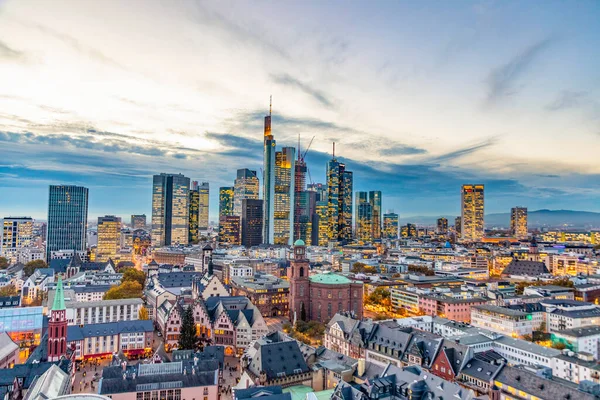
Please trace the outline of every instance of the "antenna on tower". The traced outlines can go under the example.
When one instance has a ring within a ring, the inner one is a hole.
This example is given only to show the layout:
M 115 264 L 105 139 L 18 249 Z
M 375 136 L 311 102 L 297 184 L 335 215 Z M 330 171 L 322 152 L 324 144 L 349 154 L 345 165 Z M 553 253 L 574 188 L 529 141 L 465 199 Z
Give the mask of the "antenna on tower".
M 333 157 L 335 160 L 335 142 L 333 142 Z
M 269 112 L 269 116 L 271 116 L 272 112 L 272 94 L 270 97 L 270 105 Z
M 300 141 L 300 133 L 298 133 L 298 145 L 297 149 L 298 155 L 298 161 L 302 160 L 301 159 Z

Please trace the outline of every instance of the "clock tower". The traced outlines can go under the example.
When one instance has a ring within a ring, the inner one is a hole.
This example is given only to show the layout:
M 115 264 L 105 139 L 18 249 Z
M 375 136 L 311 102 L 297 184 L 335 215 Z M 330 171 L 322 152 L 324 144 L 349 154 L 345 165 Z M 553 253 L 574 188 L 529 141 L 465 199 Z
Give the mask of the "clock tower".
M 290 263 L 290 267 L 288 271 L 288 278 L 290 283 L 289 319 L 293 323 L 300 319 L 309 320 L 310 311 L 309 294 L 310 290 L 309 273 L 309 263 L 306 257 L 306 247 L 304 241 L 299 239 L 295 242 L 293 247 L 294 251 L 294 257 Z

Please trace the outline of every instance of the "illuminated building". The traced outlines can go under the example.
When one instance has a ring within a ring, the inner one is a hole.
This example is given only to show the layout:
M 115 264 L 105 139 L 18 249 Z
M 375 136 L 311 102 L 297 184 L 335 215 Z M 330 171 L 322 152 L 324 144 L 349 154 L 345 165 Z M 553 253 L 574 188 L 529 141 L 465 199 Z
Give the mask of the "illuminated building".
M 226 216 L 221 216 L 219 220 L 219 242 L 234 245 L 241 245 L 241 220 L 240 216 L 228 215 Z
M 454 227 L 458 238 L 459 237 L 461 236 L 461 225 L 462 227 L 461 217 L 459 216 L 455 218 L 455 223 Z
M 131 215 L 131 227 L 133 230 L 140 229 L 145 229 L 146 227 L 146 217 L 145 213 L 140 215 Z
M 333 158 L 329 161 L 327 166 L 328 204 L 329 240 L 346 242 L 352 240 L 352 222 L 353 214 L 352 210 L 353 178 L 352 172 L 346 170 L 345 164 L 338 162 L 334 153 Z
M 78 186 L 54 185 L 50 185 L 49 190 L 49 203 L 47 233 L 46 260 L 50 261 L 52 252 L 61 250 L 86 251 L 86 235 L 88 211 L 88 196 L 89 192 L 88 188 Z
M 276 142 L 271 131 L 271 115 L 272 111 L 271 102 L 268 116 L 265 116 L 264 125 L 264 142 L 263 165 L 263 198 L 264 202 L 263 207 L 263 239 L 264 243 L 270 244 L 274 243 L 274 208 L 275 186 L 275 154 Z
M 202 182 L 197 189 L 199 193 L 198 228 L 199 232 L 206 232 L 209 227 L 209 196 L 210 198 L 209 182 Z
M 234 199 L 234 187 L 221 187 L 219 190 L 219 216 L 233 215 Z
M 382 209 L 382 191 L 369 191 L 369 202 L 371 206 L 372 215 L 372 219 L 371 226 L 372 232 L 371 236 L 373 240 L 381 239 L 381 235 L 382 227 L 381 229 Z
M 175 175 L 162 173 L 153 177 L 152 207 L 152 240 L 153 246 L 157 247 L 168 246 L 174 244 L 188 244 L 189 236 L 189 195 L 190 179 L 180 174 Z
M 199 237 L 198 232 L 199 209 L 200 195 L 197 185 L 196 181 L 192 182 L 192 187 L 189 192 L 189 232 L 188 234 L 190 243 L 197 242 Z
M 441 235 L 443 235 L 447 233 L 448 231 L 448 222 L 447 218 L 442 218 L 444 217 L 437 219 L 437 233 Z
M 4 308 L 0 309 L 0 324 L 2 331 L 7 333 L 15 343 L 19 345 L 23 349 L 28 348 L 33 345 L 38 346 L 40 343 L 43 326 L 43 307 L 39 306 L 33 307 L 20 307 Z
M 317 201 L 324 201 L 327 199 L 328 193 L 327 185 L 325 185 L 321 183 L 309 183 L 307 186 L 307 190 L 312 192 L 316 192 L 317 194 Z
M 96 250 L 96 262 L 108 261 L 108 259 L 115 259 L 120 248 L 121 230 L 121 218 L 113 216 L 107 216 L 103 217 L 99 217 L 97 226 L 98 232 L 98 242 Z
M 418 236 L 418 231 L 416 225 L 409 223 L 408 224 L 402 227 L 401 230 L 401 237 L 406 238 L 417 238 Z
M 3 219 L 0 247 L 0 254 L 13 262 L 16 262 L 17 254 L 20 250 L 27 248 L 32 247 L 34 243 L 33 224 L 32 218 L 28 217 L 9 217 Z
M 290 285 L 288 281 L 279 278 L 275 276 L 258 273 L 253 276 L 240 277 L 232 277 L 230 284 L 232 289 L 232 296 L 243 296 L 248 298 L 258 309 L 263 316 L 285 316 L 289 314 L 289 291 Z
M 313 239 L 312 244 L 320 246 L 327 246 L 329 241 L 329 233 L 328 202 L 325 200 L 316 202 L 316 216 L 313 223 L 315 227 L 313 230 Z
M 298 158 L 295 164 L 294 195 L 293 230 L 292 240 L 302 239 L 309 246 L 312 241 L 312 224 L 317 196 L 315 191 L 306 191 L 306 178 L 307 168 L 306 163 L 300 151 L 300 147 L 298 145 Z
M 273 244 L 286 245 L 291 245 L 292 241 L 294 221 L 293 214 L 293 210 L 295 202 L 295 155 L 296 149 L 293 147 L 285 147 L 275 153 L 275 177 L 274 200 L 273 204 L 274 208 L 273 229 Z
M 527 238 L 528 228 L 527 221 L 528 217 L 527 208 L 525 207 L 515 207 L 511 209 L 511 234 L 518 239 L 523 239 Z
M 461 202 L 461 239 L 464 241 L 480 241 L 484 235 L 484 185 L 480 184 L 474 185 L 462 185 Z
M 369 201 L 367 192 L 356 192 L 356 239 L 362 242 L 370 242 L 373 238 L 372 234 L 373 230 L 373 209 L 372 205 Z
M 399 217 L 397 213 L 389 212 L 383 215 L 383 234 L 385 238 L 390 239 L 398 239 Z
M 259 199 L 259 180 L 256 172 L 248 169 L 237 169 L 237 177 L 234 184 L 234 200 L 233 215 L 242 216 L 242 201 L 245 199 Z
M 246 247 L 252 247 L 262 244 L 263 200 L 257 199 L 243 199 L 242 202 L 241 225 L 241 244 Z

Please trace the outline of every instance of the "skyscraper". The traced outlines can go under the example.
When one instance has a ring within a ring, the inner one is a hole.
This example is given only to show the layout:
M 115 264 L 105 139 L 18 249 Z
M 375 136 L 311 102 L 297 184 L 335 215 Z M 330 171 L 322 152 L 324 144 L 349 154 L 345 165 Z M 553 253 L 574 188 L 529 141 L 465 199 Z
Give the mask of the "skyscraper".
M 457 216 L 455 219 L 455 224 L 454 226 L 456 233 L 457 238 L 460 238 L 461 234 L 462 221 L 460 216 Z
M 188 242 L 193 243 L 198 241 L 199 239 L 198 223 L 199 219 L 199 213 L 200 193 L 198 189 L 198 182 L 194 181 L 191 188 L 189 192 L 189 201 L 188 205 L 189 209 L 189 221 Z
M 528 211 L 526 207 L 515 207 L 511 209 L 511 234 L 518 239 L 523 239 L 527 238 L 528 232 Z
M 371 230 L 372 228 L 371 236 L 372 240 L 381 239 L 382 200 L 382 191 L 369 191 L 369 202 L 371 206 L 371 211 L 372 215 L 371 220 Z
M 15 261 L 16 253 L 19 249 L 30 247 L 34 245 L 34 238 L 33 219 L 30 217 L 9 217 L 3 219 L 0 246 L 0 256 L 6 257 L 10 260 Z
M 316 201 L 315 193 L 306 190 L 306 178 L 307 168 L 306 163 L 300 150 L 300 140 L 297 151 L 298 157 L 295 166 L 294 199 L 293 220 L 293 241 L 300 239 L 308 246 L 312 244 L 312 221 L 314 210 L 314 205 Z
M 220 217 L 219 222 L 219 242 L 234 245 L 241 245 L 241 217 L 236 215 L 226 215 Z
M 448 222 L 447 218 L 440 217 L 442 218 L 437 219 L 437 228 L 436 230 L 438 234 L 443 235 L 447 233 L 448 231 Z
M 190 179 L 180 174 L 163 174 L 153 176 L 152 211 L 152 245 L 156 247 L 167 246 L 174 244 L 187 244 L 189 239 L 189 195 Z
M 316 202 L 316 209 L 315 216 L 313 219 L 313 239 L 312 241 L 313 245 L 323 246 L 327 246 L 329 241 L 329 209 L 327 200 L 325 200 Z
M 146 227 L 146 217 L 145 213 L 140 215 L 131 215 L 131 225 L 132 229 L 136 230 L 137 229 L 145 229 Z
M 362 242 L 370 242 L 373 238 L 372 234 L 373 232 L 373 211 L 372 204 L 369 202 L 368 193 L 360 191 L 361 192 L 356 192 L 356 216 L 355 220 L 356 226 L 356 239 Z
M 234 187 L 220 187 L 219 192 L 219 217 L 227 215 L 233 215 L 234 201 Z
M 115 259 L 120 248 L 121 230 L 121 218 L 114 216 L 106 216 L 102 217 L 98 217 L 97 234 L 98 242 L 96 250 L 96 261 L 99 262 L 108 261 L 108 259 Z
M 270 103 L 269 115 L 265 116 L 264 125 L 264 143 L 263 166 L 263 220 L 263 242 L 270 244 L 274 243 L 274 208 L 275 186 L 275 154 L 276 142 L 271 131 L 272 100 Z
M 240 216 L 242 215 L 242 201 L 245 199 L 259 199 L 259 194 L 260 186 L 256 171 L 254 171 L 247 169 L 237 169 L 237 177 L 234 184 L 234 205 L 233 214 Z
M 352 203 L 353 179 L 352 172 L 346 170 L 345 164 L 338 162 L 335 156 L 335 150 L 332 159 L 328 162 L 327 169 L 328 200 L 329 239 L 333 241 L 350 241 L 352 238 Z
M 78 186 L 58 185 L 50 185 L 49 190 L 49 201 L 47 234 L 46 259 L 49 263 L 53 251 L 63 250 L 84 251 L 86 248 L 86 236 L 88 209 L 88 196 L 89 192 L 88 188 Z
M 295 188 L 295 163 L 296 159 L 295 154 L 297 150 L 293 147 L 284 147 L 281 151 L 277 151 L 275 155 L 275 189 L 273 207 L 274 205 L 273 234 L 273 244 L 284 245 L 291 245 L 293 240 L 294 220 Z
M 391 212 L 389 212 L 383 215 L 383 236 L 388 239 L 398 239 L 399 219 L 398 214 Z
M 243 199 L 242 202 L 241 231 L 241 244 L 247 248 L 260 245 L 262 242 L 263 204 L 263 200 L 257 199 Z
M 482 239 L 484 235 L 484 185 L 480 184 L 474 184 L 470 185 L 462 185 L 461 202 L 461 209 L 462 213 L 461 218 L 461 239 L 464 241 L 478 241 Z
M 199 206 L 198 215 L 198 229 L 200 232 L 204 232 L 208 231 L 209 225 L 209 199 L 210 197 L 209 182 L 202 182 L 198 187 L 199 197 L 199 201 L 198 208 Z

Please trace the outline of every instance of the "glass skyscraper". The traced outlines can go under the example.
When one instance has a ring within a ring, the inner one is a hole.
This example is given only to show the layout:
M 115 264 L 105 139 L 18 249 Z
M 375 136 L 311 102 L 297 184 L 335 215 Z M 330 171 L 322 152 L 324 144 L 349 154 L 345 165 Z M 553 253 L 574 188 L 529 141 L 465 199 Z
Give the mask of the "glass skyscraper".
M 49 200 L 46 253 L 46 261 L 50 261 L 52 252 L 62 250 L 84 251 L 86 248 L 86 235 L 88 211 L 88 198 L 89 192 L 88 188 L 79 186 L 59 185 L 50 185 L 49 190 Z
M 108 261 L 108 259 L 115 259 L 120 248 L 121 230 L 121 218 L 113 216 L 98 217 L 97 234 L 98 242 L 96 250 L 96 262 Z
M 219 192 L 219 216 L 233 215 L 234 199 L 234 187 L 220 187 Z
M 275 185 L 274 208 L 273 233 L 273 244 L 286 245 L 291 245 L 293 240 L 294 219 L 293 215 L 295 200 L 295 172 L 296 150 L 294 147 L 284 147 L 281 151 L 277 151 L 275 157 Z
M 472 185 L 462 185 L 461 202 L 461 239 L 464 241 L 480 241 L 484 236 L 484 185 L 480 184 L 476 184 Z
M 355 220 L 356 226 L 356 239 L 363 242 L 368 242 L 372 240 L 372 221 L 373 215 L 372 210 L 372 206 L 368 198 L 368 192 L 356 192 L 356 216 Z
M 385 238 L 390 239 L 398 239 L 399 221 L 398 213 L 389 212 L 383 215 L 383 234 Z
M 527 238 L 528 232 L 528 211 L 526 207 L 515 207 L 511 209 L 511 233 L 515 238 L 519 239 L 523 239 Z
M 369 191 L 369 202 L 371 206 L 372 215 L 371 216 L 371 236 L 373 240 L 381 239 L 381 235 L 382 203 L 382 191 Z
M 198 241 L 199 237 L 198 229 L 199 225 L 199 215 L 200 193 L 198 189 L 198 182 L 194 181 L 192 184 L 192 187 L 189 192 L 189 231 L 188 235 L 189 237 L 188 241 L 191 243 Z
M 209 227 L 209 199 L 210 195 L 209 182 L 202 182 L 198 187 L 199 197 L 199 201 L 198 208 L 199 206 L 198 215 L 198 231 L 207 231 Z
M 264 125 L 264 143 L 263 166 L 263 239 L 264 243 L 270 244 L 274 243 L 274 208 L 275 186 L 275 154 L 276 142 L 271 131 L 271 107 L 270 105 L 269 115 L 265 116 Z
M 233 215 L 242 216 L 242 201 L 245 199 L 259 199 L 260 186 L 256 171 L 254 171 L 247 169 L 237 169 L 237 177 L 234 183 L 233 211 Z
M 335 157 L 328 162 L 327 169 L 328 203 L 329 239 L 333 241 L 350 241 L 352 238 L 353 200 L 353 176 L 352 172 L 346 170 L 345 164 L 339 163 Z
M 180 174 L 175 175 L 162 173 L 153 177 L 152 207 L 152 245 L 156 247 L 164 246 L 168 246 L 172 244 L 188 244 L 189 234 L 189 195 L 190 179 Z

